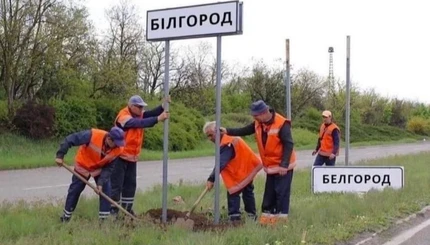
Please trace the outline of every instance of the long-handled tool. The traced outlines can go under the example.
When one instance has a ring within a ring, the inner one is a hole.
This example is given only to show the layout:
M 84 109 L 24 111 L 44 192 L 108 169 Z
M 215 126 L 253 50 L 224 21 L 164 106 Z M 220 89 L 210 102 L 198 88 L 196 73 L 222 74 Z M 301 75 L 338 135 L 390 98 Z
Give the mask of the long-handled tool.
M 107 200 L 113 205 L 115 206 L 120 210 L 132 218 L 132 219 L 139 220 L 139 219 L 130 213 L 120 205 L 108 196 L 102 192 L 99 192 L 96 186 L 95 186 L 90 183 L 83 177 L 75 171 L 69 166 L 63 163 L 62 162 L 62 166 L 68 170 L 70 172 L 77 177 L 82 181 L 89 186 L 100 195 Z
M 193 205 L 189 212 L 187 212 L 186 216 L 183 218 L 177 218 L 174 224 L 176 226 L 187 229 L 192 230 L 194 226 L 195 221 L 189 218 L 191 214 L 194 210 L 203 197 L 208 191 L 208 190 L 207 186 L 205 189 L 198 198 L 196 202 Z
M 209 189 L 206 187 L 204 190 L 193 205 L 189 212 L 186 215 L 187 219 L 189 217 L 196 207 L 200 202 L 201 200 L 208 191 Z

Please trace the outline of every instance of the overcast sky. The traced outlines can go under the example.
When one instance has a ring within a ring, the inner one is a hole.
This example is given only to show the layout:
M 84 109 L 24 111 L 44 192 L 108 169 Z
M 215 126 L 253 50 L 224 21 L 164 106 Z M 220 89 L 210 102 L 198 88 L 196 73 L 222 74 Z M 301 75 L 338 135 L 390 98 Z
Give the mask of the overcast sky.
M 308 68 L 322 75 L 328 75 L 328 46 L 334 47 L 334 75 L 345 81 L 346 73 L 346 36 L 351 35 L 351 80 L 362 89 L 373 88 L 384 96 L 395 96 L 430 103 L 430 79 L 428 73 L 430 69 L 430 25 L 429 2 L 422 0 L 306 0 L 244 0 L 244 35 L 223 37 L 222 45 L 222 58 L 228 62 L 249 63 L 251 59 L 263 59 L 268 62 L 285 57 L 285 39 L 290 38 L 290 46 L 291 64 L 296 68 Z M 144 26 L 147 10 L 215 2 L 210 0 L 130 0 L 138 7 Z M 85 0 L 85 4 L 89 9 L 91 17 L 97 28 L 104 28 L 107 24 L 104 13 L 105 9 L 119 2 L 119 0 Z M 173 41 L 172 46 L 188 45 L 203 41 L 210 42 L 215 53 L 216 38 L 206 38 L 202 39 Z

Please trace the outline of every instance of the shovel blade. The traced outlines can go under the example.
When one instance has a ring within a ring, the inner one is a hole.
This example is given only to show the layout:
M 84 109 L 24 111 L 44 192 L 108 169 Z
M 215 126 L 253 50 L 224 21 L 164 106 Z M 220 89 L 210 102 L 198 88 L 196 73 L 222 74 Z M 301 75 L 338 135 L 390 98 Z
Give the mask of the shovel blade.
M 174 226 L 188 230 L 193 230 L 194 225 L 194 221 L 191 219 L 186 219 L 186 220 L 183 218 L 177 218 L 174 224 Z

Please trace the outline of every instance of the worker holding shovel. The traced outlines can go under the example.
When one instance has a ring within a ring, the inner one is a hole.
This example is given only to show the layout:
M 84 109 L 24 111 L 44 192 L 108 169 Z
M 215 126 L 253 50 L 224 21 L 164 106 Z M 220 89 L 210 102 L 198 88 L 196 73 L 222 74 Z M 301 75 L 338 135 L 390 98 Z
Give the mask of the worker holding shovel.
M 64 141 L 60 144 L 60 147 L 56 154 L 55 162 L 60 166 L 65 166 L 63 159 L 71 147 L 76 146 L 80 146 L 75 157 L 75 162 L 74 171 L 77 174 L 72 176 L 72 182 L 69 187 L 64 210 L 60 219 L 63 223 L 70 221 L 71 216 L 77 205 L 80 196 L 86 185 L 81 179 L 75 176 L 79 174 L 87 180 L 92 176 L 97 184 L 96 194 L 103 192 L 109 195 L 111 190 L 110 181 L 110 176 L 114 166 L 113 161 L 122 153 L 124 144 L 124 131 L 118 127 L 113 127 L 109 132 L 98 129 L 92 129 L 74 133 L 66 137 Z M 100 195 L 99 206 L 99 219 L 103 220 L 109 216 L 110 212 L 110 202 Z
M 242 194 L 242 198 L 244 202 L 244 208 L 249 217 L 255 220 L 256 218 L 256 207 L 254 193 L 253 179 L 263 167 L 260 159 L 245 142 L 244 140 L 239 137 L 233 137 L 226 135 L 220 135 L 220 173 L 227 190 L 228 214 L 230 221 L 237 221 L 241 220 L 240 203 L 240 194 Z M 204 125 L 203 130 L 209 140 L 215 143 L 216 132 L 215 130 L 216 122 L 209 122 Z M 215 179 L 215 170 L 213 170 L 207 181 L 207 188 L 208 190 L 212 189 Z

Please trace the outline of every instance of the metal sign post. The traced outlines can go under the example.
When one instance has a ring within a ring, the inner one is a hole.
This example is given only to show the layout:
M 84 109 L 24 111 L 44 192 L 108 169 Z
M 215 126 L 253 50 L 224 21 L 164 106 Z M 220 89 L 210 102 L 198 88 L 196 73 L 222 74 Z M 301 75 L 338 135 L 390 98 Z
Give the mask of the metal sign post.
M 291 90 L 290 71 L 290 50 L 289 39 L 286 39 L 286 72 L 285 76 L 286 96 L 286 109 L 287 117 L 290 121 L 291 119 Z
M 215 143 L 216 147 L 215 158 L 215 201 L 214 205 L 215 213 L 215 223 L 218 224 L 220 217 L 219 207 L 220 189 L 219 181 L 220 177 L 220 137 L 220 130 L 219 130 L 221 123 L 221 117 L 220 119 L 221 111 L 221 38 L 220 34 L 217 38 L 217 49 L 216 80 L 216 138 Z
M 346 72 L 346 103 L 345 122 L 345 145 L 346 143 L 345 150 L 345 165 L 349 165 L 349 158 L 350 138 L 350 36 L 347 36 L 347 43 Z
M 215 158 L 215 200 L 214 204 L 215 214 L 215 224 L 219 224 L 220 214 L 219 206 L 220 178 L 220 151 L 219 147 L 220 141 L 221 93 L 221 37 L 229 35 L 241 35 L 243 32 L 243 3 L 238 1 L 229 1 L 206 4 L 180 7 L 147 11 L 146 28 L 146 41 L 165 41 L 165 60 L 164 83 L 164 92 L 166 96 L 169 94 L 169 64 L 170 40 L 186 39 L 208 37 L 217 37 L 217 44 L 216 111 L 216 142 L 215 147 L 216 151 Z M 163 224 L 167 219 L 167 197 L 168 139 L 168 120 L 164 122 L 163 162 L 162 215 Z
M 169 119 L 164 120 L 163 141 L 163 167 L 162 198 L 162 221 L 164 224 L 167 220 L 167 178 L 168 170 L 167 166 L 168 162 L 168 141 L 169 123 Z M 165 61 L 164 84 L 164 93 L 165 97 L 169 96 L 169 65 L 170 57 L 169 59 L 170 45 L 170 41 L 166 39 L 165 44 Z M 169 112 L 169 103 L 164 103 L 164 110 Z

